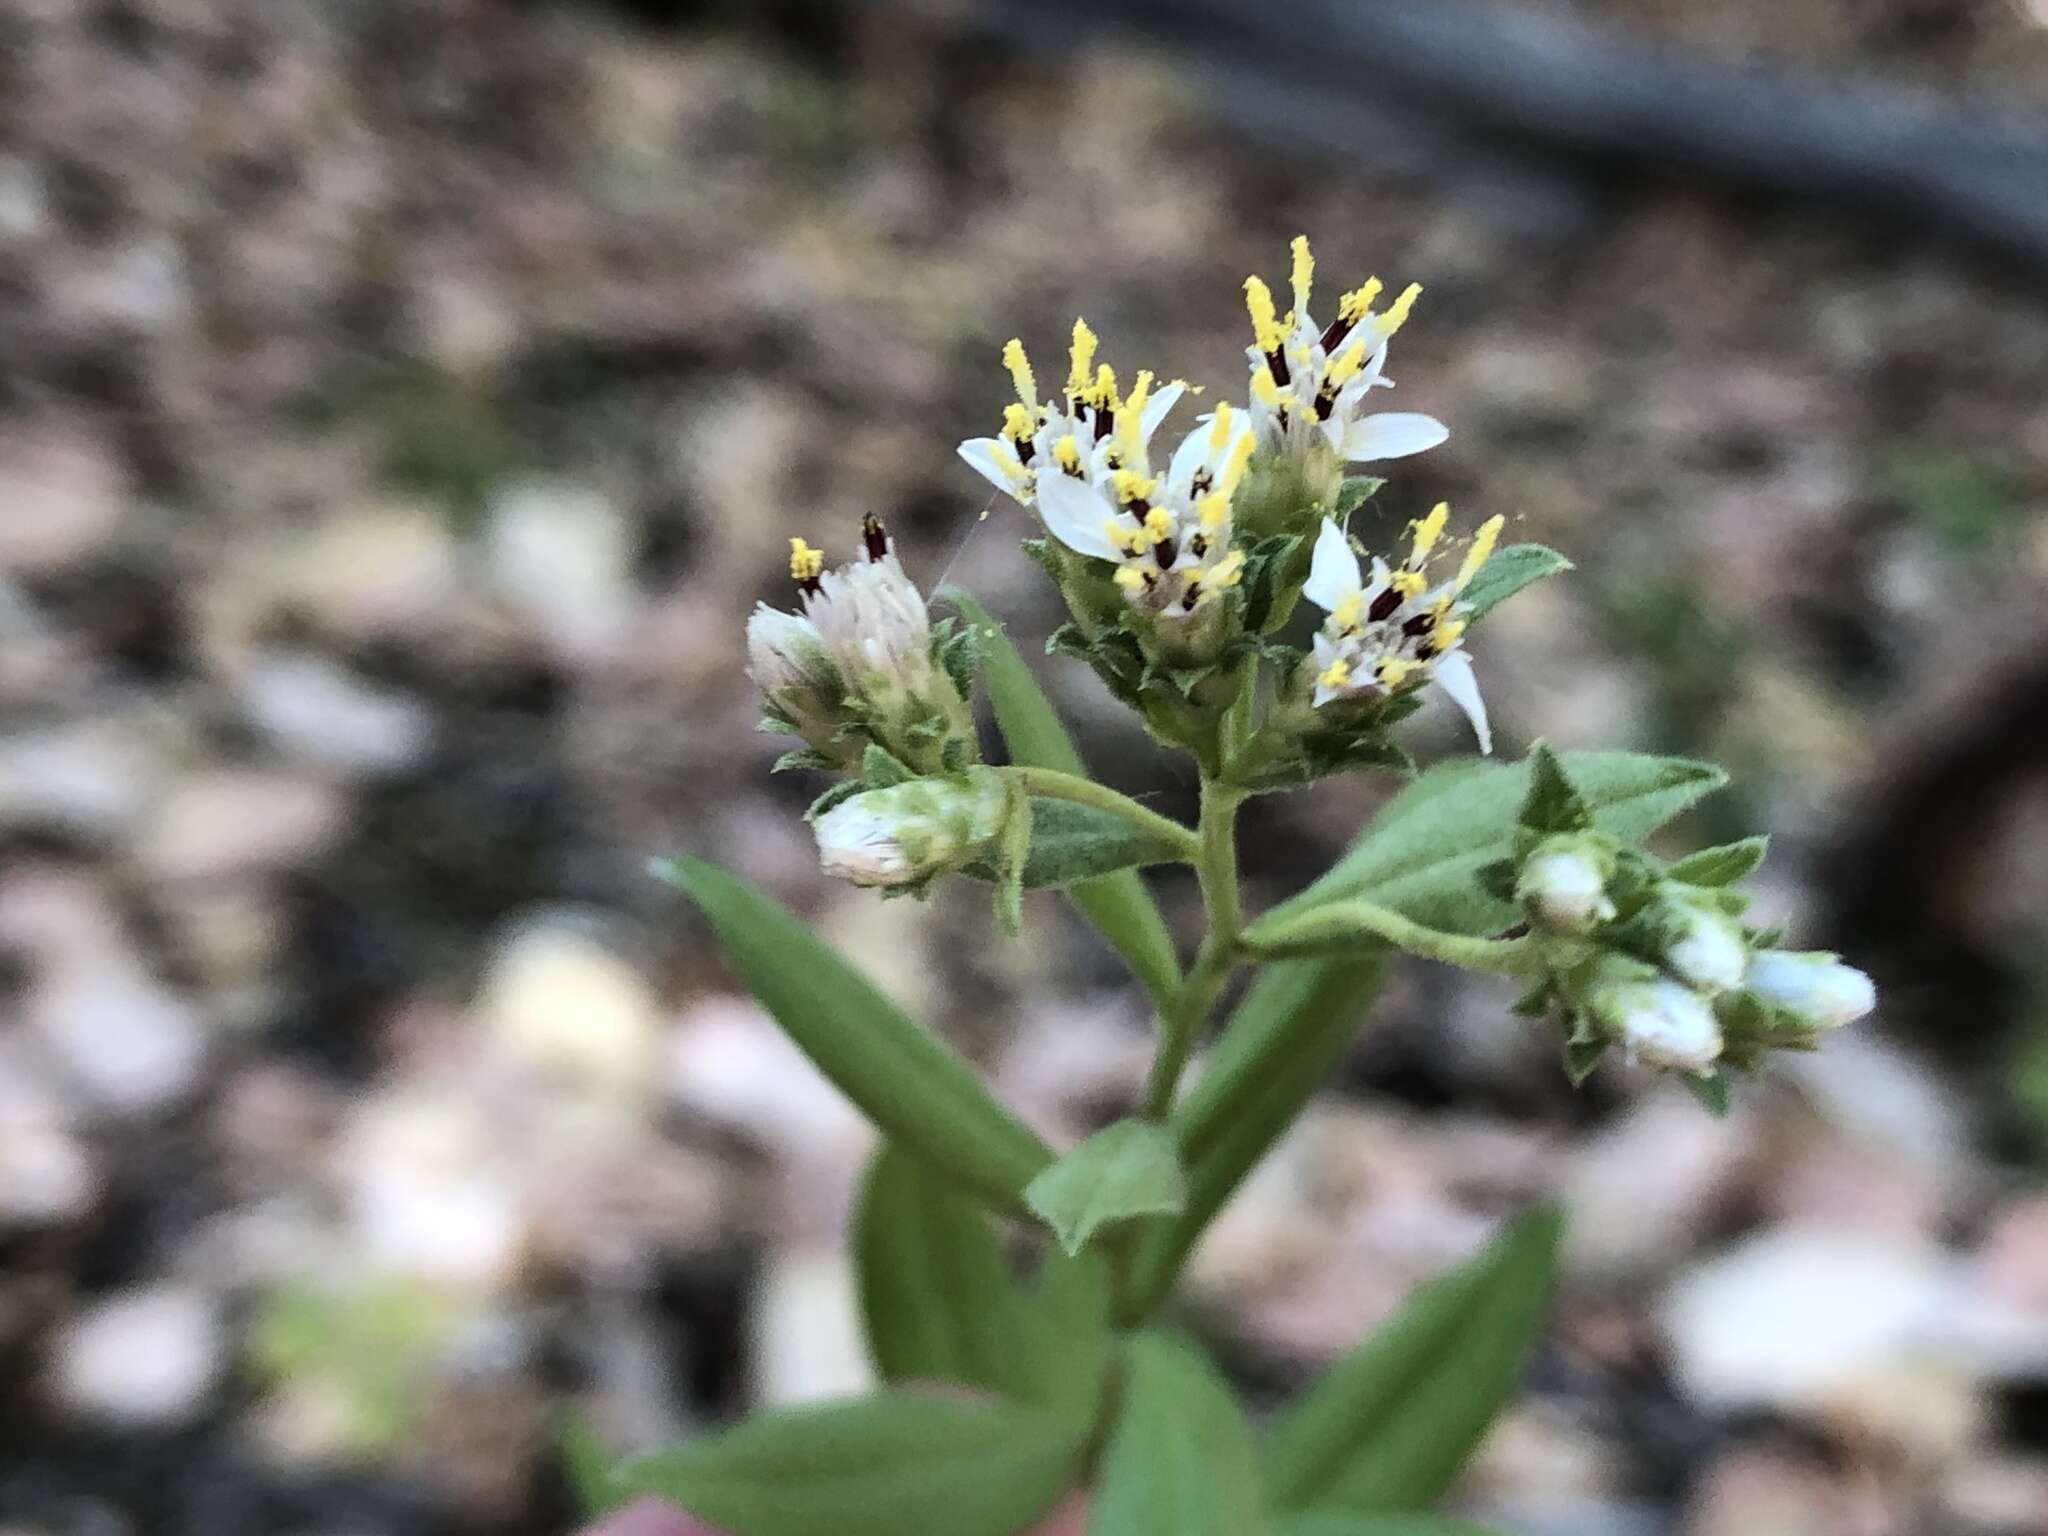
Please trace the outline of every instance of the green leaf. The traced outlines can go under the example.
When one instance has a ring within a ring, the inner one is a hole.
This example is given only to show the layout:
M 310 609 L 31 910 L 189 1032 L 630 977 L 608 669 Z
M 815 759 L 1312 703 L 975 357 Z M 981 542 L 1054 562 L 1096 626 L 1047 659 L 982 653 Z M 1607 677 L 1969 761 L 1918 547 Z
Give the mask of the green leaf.
M 883 788 L 906 782 L 918 776 L 913 770 L 880 745 L 871 742 L 865 748 L 862 759 L 861 776 L 868 788 Z
M 1720 887 L 1730 885 L 1746 877 L 1762 864 L 1767 856 L 1769 841 L 1768 835 L 1757 835 L 1729 844 L 1702 849 L 1675 862 L 1666 872 L 1672 878 L 1695 886 Z
M 1428 926 L 1467 935 L 1496 932 L 1517 920 L 1516 908 L 1481 889 L 1478 872 L 1487 864 L 1512 856 L 1518 809 L 1530 789 L 1529 765 L 1463 761 L 1432 767 L 1395 796 L 1332 870 L 1273 911 L 1289 915 L 1326 902 L 1360 895 Z M 1589 752 L 1564 755 L 1562 764 L 1593 815 L 1595 827 L 1625 842 L 1638 841 L 1725 782 L 1725 772 L 1710 763 L 1619 752 Z
M 1034 796 L 1031 801 L 1031 846 L 1022 869 L 1022 883 L 1026 889 L 1063 888 L 1123 869 L 1177 861 L 1181 852 L 1167 840 L 1150 835 L 1105 810 Z M 964 873 L 983 879 L 995 878 L 995 864 L 985 858 L 966 866 Z
M 1336 1511 L 1314 1510 L 1283 1516 L 1277 1521 L 1276 1536 L 1494 1536 L 1487 1529 L 1469 1522 L 1421 1515 L 1366 1515 Z
M 1175 1221 L 1143 1234 L 1134 1266 L 1133 1295 L 1153 1301 L 1167 1293 L 1182 1261 L 1218 1211 L 1299 1114 L 1348 1047 L 1385 974 L 1386 949 L 1364 943 L 1348 954 L 1309 960 L 1293 960 L 1267 967 L 1231 1016 L 1202 1076 L 1170 1118 L 1189 1183 L 1187 1207 Z
M 882 1378 L 890 1382 L 954 1382 L 1018 1398 L 1020 1352 L 1024 1349 L 1025 1296 L 1011 1275 L 999 1233 L 987 1213 L 915 1158 L 886 1144 L 869 1166 L 856 1214 L 853 1250 L 869 1352 Z
M 1019 1389 L 1033 1403 L 1091 1425 L 1097 1416 L 1112 1343 L 1112 1273 L 1106 1256 L 1098 1249 L 1071 1256 L 1055 1250 L 1048 1251 L 1025 1305 L 1024 1365 L 1032 1374 L 1030 1385 Z
M 1193 1348 L 1158 1333 L 1145 1333 L 1129 1342 L 1124 1396 L 1091 1497 L 1087 1536 L 1260 1536 L 1267 1528 L 1255 1447 L 1241 1410 L 1215 1369 Z
M 963 591 L 949 587 L 943 595 L 971 625 L 993 709 L 1013 762 L 1087 777 L 1087 770 L 1053 708 L 1013 644 L 978 601 Z M 1134 870 L 1119 866 L 1116 873 L 1080 880 L 1068 893 L 1073 904 L 1119 954 L 1155 999 L 1164 1000 L 1178 987 L 1180 972 L 1172 937 L 1154 900 Z
M 610 1511 L 620 1503 L 618 1486 L 613 1471 L 613 1459 L 585 1420 L 572 1412 L 561 1417 L 558 1444 L 568 1482 L 583 1513 L 594 1517 Z
M 1519 814 L 1519 825 L 1534 832 L 1547 834 L 1585 831 L 1592 825 L 1591 809 L 1575 787 L 1554 751 L 1539 741 L 1528 754 L 1529 786 Z
M 1024 1203 L 1048 1225 L 1067 1254 L 1077 1254 L 1100 1229 L 1144 1217 L 1176 1215 L 1185 1204 L 1187 1190 L 1174 1139 L 1165 1127 L 1149 1121 L 1123 1120 L 1096 1133 L 1038 1175 L 1023 1191 Z
M 732 1536 L 1014 1536 L 1050 1509 L 1078 1476 L 1085 1432 L 1081 1427 L 1034 1409 L 892 1391 L 870 1398 L 759 1415 L 722 1434 L 631 1462 L 614 1475 L 627 1494 L 661 1496 Z
M 857 970 L 777 903 L 744 881 L 703 861 L 684 857 L 661 866 L 658 871 L 684 891 L 707 916 L 738 973 L 801 1051 L 895 1142 L 1003 1209 L 1019 1209 L 1021 1191 L 1052 1159 L 1047 1147 L 992 1096 L 971 1067 L 952 1049 L 902 1013 Z
M 1370 476 L 1352 476 L 1346 478 L 1339 487 L 1331 515 L 1340 523 L 1385 485 L 1385 478 Z
M 1731 1087 L 1727 1072 L 1718 1071 L 1709 1076 L 1682 1073 L 1682 1079 L 1699 1104 L 1714 1118 L 1725 1118 L 1730 1111 L 1732 1102 Z
M 1478 1258 L 1425 1285 L 1374 1335 L 1334 1365 L 1310 1391 L 1272 1424 L 1263 1447 L 1267 1486 L 1277 1505 L 1293 1508 L 1328 1506 L 1366 1513 L 1425 1510 L 1442 1496 L 1514 1392 L 1548 1306 L 1562 1223 L 1556 1210 L 1543 1207 L 1513 1224 Z
M 1499 604 L 1537 581 L 1574 568 L 1571 560 L 1544 546 L 1532 543 L 1507 546 L 1495 551 L 1473 576 L 1458 601 L 1469 610 L 1468 619 L 1477 620 Z

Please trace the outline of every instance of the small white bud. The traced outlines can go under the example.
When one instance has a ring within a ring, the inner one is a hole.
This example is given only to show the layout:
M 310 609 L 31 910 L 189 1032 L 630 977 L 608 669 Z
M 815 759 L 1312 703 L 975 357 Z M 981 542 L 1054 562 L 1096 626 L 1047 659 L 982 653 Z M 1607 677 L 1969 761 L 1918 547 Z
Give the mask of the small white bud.
M 1663 962 L 1673 975 L 1691 987 L 1712 994 L 1742 985 L 1750 958 L 1740 927 L 1724 913 L 1688 905 L 1682 909 L 1683 928 L 1664 950 Z
M 1650 1065 L 1694 1072 L 1704 1071 L 1721 1055 L 1724 1040 L 1708 1003 L 1695 992 L 1668 977 L 1618 986 L 1607 1001 L 1610 1016 L 1618 1029 L 1621 1043 L 1635 1056 Z
M 817 688 L 829 680 L 830 667 L 819 631 L 807 617 L 758 604 L 748 621 L 746 634 L 750 676 L 763 693 L 772 699 L 780 692 L 791 687 Z
M 1517 899 L 1535 922 L 1556 933 L 1581 934 L 1615 915 L 1615 907 L 1605 894 L 1606 872 L 1593 852 L 1581 847 L 1567 847 L 1534 855 L 1524 866 L 1517 885 Z
M 1751 956 L 1744 985 L 1767 1002 L 1796 1014 L 1817 1030 L 1833 1029 L 1862 1017 L 1874 1009 L 1877 995 L 1871 977 L 1827 953 L 1765 950 Z
M 1000 833 L 1008 801 L 1002 780 L 992 772 L 977 769 L 960 776 L 916 780 L 854 795 L 821 815 L 813 825 L 823 872 L 861 886 L 896 886 L 912 884 L 969 860 Z

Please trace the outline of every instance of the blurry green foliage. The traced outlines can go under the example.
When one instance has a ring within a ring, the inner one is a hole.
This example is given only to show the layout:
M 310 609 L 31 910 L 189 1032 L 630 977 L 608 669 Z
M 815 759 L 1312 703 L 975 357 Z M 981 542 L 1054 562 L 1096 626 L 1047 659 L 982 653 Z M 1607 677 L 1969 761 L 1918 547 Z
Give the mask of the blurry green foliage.
M 261 1300 L 249 1336 L 252 1364 L 257 1375 L 273 1389 L 310 1392 L 335 1408 L 345 1448 L 364 1457 L 388 1454 L 414 1429 L 422 1381 L 453 1335 L 461 1315 L 449 1297 L 415 1280 L 387 1280 L 348 1290 L 331 1289 L 309 1278 L 289 1280 Z
M 1878 482 L 1883 493 L 1897 504 L 1912 525 L 1927 534 L 1950 559 L 1966 563 L 1994 557 L 2007 548 L 2019 530 L 2024 511 L 2006 475 L 1998 468 L 1966 457 L 1909 444 L 1894 449 L 1881 468 Z

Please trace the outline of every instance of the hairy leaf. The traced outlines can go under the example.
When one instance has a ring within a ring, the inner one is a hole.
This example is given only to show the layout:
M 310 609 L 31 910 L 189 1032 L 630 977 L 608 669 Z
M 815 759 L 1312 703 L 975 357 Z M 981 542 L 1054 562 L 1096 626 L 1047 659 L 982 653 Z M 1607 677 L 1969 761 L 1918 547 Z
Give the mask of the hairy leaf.
M 1174 1139 L 1164 1127 L 1150 1121 L 1123 1120 L 1096 1133 L 1038 1175 L 1024 1191 L 1024 1203 L 1051 1228 L 1065 1252 L 1077 1255 L 1099 1229 L 1139 1218 L 1177 1214 L 1185 1205 L 1186 1189 Z
M 1460 603 L 1470 610 L 1469 618 L 1476 620 L 1501 603 L 1539 580 L 1575 568 L 1566 557 L 1542 545 L 1530 543 L 1506 546 L 1495 551 L 1480 568 L 1460 596 Z
M 1126 1351 L 1127 1373 L 1121 1407 L 1093 1490 L 1087 1536 L 1260 1536 L 1267 1528 L 1255 1446 L 1243 1416 L 1229 1389 L 1206 1359 L 1188 1345 L 1155 1332 L 1134 1337 Z
M 1768 852 L 1769 840 L 1768 835 L 1757 835 L 1729 844 L 1702 849 L 1675 862 L 1666 871 L 1671 878 L 1697 886 L 1720 887 L 1730 885 L 1746 877 L 1762 864 Z

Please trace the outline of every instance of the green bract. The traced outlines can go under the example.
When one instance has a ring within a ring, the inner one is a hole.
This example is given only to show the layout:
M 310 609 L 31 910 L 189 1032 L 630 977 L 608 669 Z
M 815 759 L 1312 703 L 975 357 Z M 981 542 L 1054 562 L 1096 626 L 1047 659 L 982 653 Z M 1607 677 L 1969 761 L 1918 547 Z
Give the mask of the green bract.
M 1449 762 L 1416 773 L 1396 732 L 1433 687 L 1464 715 L 1483 754 L 1493 743 L 1472 637 L 1497 607 L 1570 563 L 1541 544 L 1499 545 L 1499 514 L 1463 534 L 1440 503 L 1385 549 L 1359 543 L 1354 525 L 1400 501 L 1401 487 L 1354 469 L 1428 451 L 1448 430 L 1426 414 L 1372 410 L 1418 287 L 1388 298 L 1377 278 L 1323 302 L 1303 239 L 1282 301 L 1257 277 L 1244 287 L 1253 330 L 1245 392 L 1160 440 L 1184 386 L 1141 372 L 1125 385 L 1077 321 L 1062 386 L 1047 393 L 1019 340 L 1002 353 L 1014 394 L 996 434 L 961 444 L 961 457 L 1043 526 L 1028 546 L 1067 610 L 1048 650 L 1082 662 L 1157 740 L 1188 755 L 1200 810 L 1191 826 L 1094 779 L 1025 658 L 973 597 L 947 592 L 955 616 L 934 621 L 879 523 L 866 520 L 858 560 L 834 571 L 801 539 L 791 543 L 800 612 L 757 611 L 748 648 L 770 723 L 805 741 L 778 766 L 833 774 L 809 812 L 827 873 L 921 897 L 954 875 L 992 883 L 999 922 L 1015 932 L 1027 891 L 1058 892 L 1115 951 L 1152 1004 L 1155 1049 L 1140 1093 L 1072 1147 L 1051 1148 L 992 1095 L 973 1066 L 778 905 L 736 876 L 687 858 L 662 867 L 709 921 L 738 978 L 886 1139 L 862 1187 L 853 1252 L 867 1343 L 884 1390 L 870 1399 L 764 1416 L 679 1450 L 609 1469 L 584 1431 L 569 1444 L 576 1483 L 593 1506 L 657 1492 L 733 1536 L 1014 1536 L 1084 1489 L 1088 1536 L 1469 1536 L 1473 1528 L 1429 1515 L 1517 1389 L 1553 1287 L 1561 1221 L 1549 1208 L 1523 1213 L 1477 1257 L 1420 1287 L 1395 1315 L 1256 1431 L 1213 1360 L 1158 1325 L 1189 1252 L 1340 1061 L 1398 951 L 1523 981 L 1519 1014 L 1553 1017 L 1575 1081 L 1615 1053 L 1681 1076 L 1710 1108 L 1726 1108 L 1730 1073 L 1815 1043 L 1874 1003 L 1869 979 L 1829 954 L 1790 951 L 1746 923 L 1738 884 L 1765 855 L 1758 837 L 1665 862 L 1642 844 L 1726 779 L 1714 764 L 1608 750 Z M 1236 819 L 1248 798 L 1356 770 L 1410 777 L 1332 866 L 1270 911 L 1247 913 L 1237 867 Z M 1192 869 L 1205 915 L 1199 939 L 1179 947 L 1138 870 L 1163 863 Z M 986 764 L 969 707 L 986 690 L 1008 761 Z M 1244 968 L 1259 967 L 1197 1072 L 1197 1049 Z

